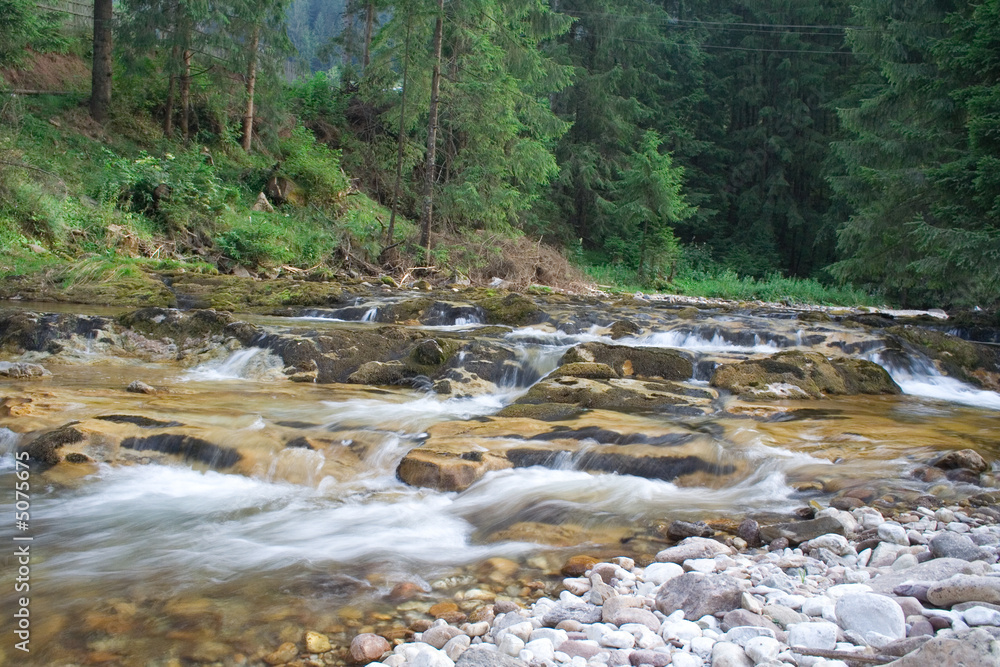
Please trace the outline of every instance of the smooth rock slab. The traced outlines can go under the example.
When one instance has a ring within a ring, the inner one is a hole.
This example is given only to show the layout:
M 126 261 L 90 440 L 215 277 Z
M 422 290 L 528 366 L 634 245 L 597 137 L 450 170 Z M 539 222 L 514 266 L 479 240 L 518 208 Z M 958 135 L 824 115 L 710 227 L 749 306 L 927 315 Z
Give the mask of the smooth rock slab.
M 660 627 L 660 621 L 650 610 L 640 608 L 643 601 L 638 598 L 623 596 L 616 596 L 607 600 L 602 607 L 602 621 L 618 626 L 630 623 L 637 623 L 645 626 L 654 632 L 658 631 Z
M 683 610 L 686 618 L 695 619 L 739 608 L 743 589 L 737 580 L 727 575 L 705 575 L 697 573 L 688 573 L 664 583 L 656 597 L 656 608 L 667 616 L 677 610 Z
M 528 667 L 525 662 L 516 658 L 501 653 L 493 649 L 477 646 L 468 649 L 464 651 L 456 662 L 454 667 Z
M 776 659 L 781 649 L 780 643 L 775 639 L 771 637 L 757 637 L 748 641 L 744 649 L 747 656 L 757 664 L 764 663 Z
M 976 606 L 965 610 L 963 613 L 963 618 L 966 624 L 970 626 L 980 626 L 984 625 L 995 626 L 1000 626 L 1000 611 L 981 606 Z
M 671 663 L 671 658 L 670 654 L 662 652 L 647 650 L 636 650 L 631 653 L 629 657 L 629 663 L 635 667 L 642 665 L 649 665 L 652 667 L 665 667 Z
M 926 595 L 929 602 L 940 607 L 949 607 L 957 603 L 974 601 L 1000 604 L 1000 577 L 993 577 L 966 575 L 957 575 L 936 583 L 929 588 Z
M 379 660 L 384 653 L 390 650 L 391 647 L 388 641 L 381 636 L 370 633 L 364 633 L 356 636 L 352 641 L 350 649 L 350 653 L 354 662 L 359 663 L 366 663 Z
M 844 630 L 856 633 L 863 638 L 873 632 L 888 637 L 892 640 L 905 638 L 905 618 L 901 607 L 895 600 L 881 595 L 866 593 L 851 593 L 843 596 L 836 604 L 835 612 L 838 623 Z
M 681 576 L 684 572 L 683 567 L 677 563 L 669 562 L 660 562 L 651 564 L 644 569 L 643 580 L 659 585 L 671 579 Z
M 669 563 L 680 564 L 689 559 L 712 558 L 721 554 L 730 555 L 734 554 L 733 549 L 721 543 L 711 539 L 699 537 L 690 537 L 681 541 L 678 545 L 663 550 L 657 553 L 655 560 L 660 563 Z
M 940 534 L 932 538 L 929 544 L 932 555 L 936 558 L 946 557 L 972 561 L 982 558 L 987 555 L 968 536 L 948 531 Z
M 1000 665 L 1000 642 L 987 632 L 980 629 L 974 629 L 955 638 L 946 638 L 940 637 L 932 639 L 916 650 L 895 661 L 888 663 L 886 667 L 983 667 Z
M 712 656 L 712 667 L 753 667 L 753 661 L 749 658 L 741 647 L 735 644 L 728 642 L 719 642 L 713 647 Z
M 723 631 L 728 631 L 737 627 L 751 626 L 770 629 L 775 634 L 781 630 L 775 623 L 768 618 L 751 612 L 744 609 L 738 609 L 727 612 L 722 619 L 721 627 Z
M 761 538 L 764 542 L 769 543 L 779 538 L 786 538 L 792 546 L 796 546 L 803 542 L 828 534 L 838 534 L 842 535 L 845 531 L 844 527 L 836 518 L 825 516 L 816 519 L 771 525 L 762 527 L 760 531 Z
M 797 646 L 812 649 L 832 650 L 836 648 L 838 628 L 836 624 L 828 622 L 813 622 L 809 623 L 796 623 L 788 626 L 788 644 L 793 648 Z
M 453 638 L 463 634 L 461 630 L 452 626 L 446 625 L 432 627 L 422 633 L 421 640 L 437 649 L 441 649 Z
M 602 621 L 602 608 L 595 605 L 587 604 L 568 604 L 562 603 L 557 605 L 544 614 L 542 620 L 542 624 L 549 627 L 555 627 L 561 622 L 569 620 L 575 621 L 584 624 L 590 624 Z

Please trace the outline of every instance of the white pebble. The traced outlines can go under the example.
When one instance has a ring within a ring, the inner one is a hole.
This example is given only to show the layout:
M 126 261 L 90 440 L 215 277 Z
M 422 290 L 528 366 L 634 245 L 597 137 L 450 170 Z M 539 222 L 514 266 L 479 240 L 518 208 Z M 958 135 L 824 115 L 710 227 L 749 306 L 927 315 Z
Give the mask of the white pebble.
M 753 660 L 755 664 L 767 662 L 776 658 L 780 651 L 781 647 L 780 643 L 774 638 L 761 636 L 750 640 L 744 649 L 748 657 Z

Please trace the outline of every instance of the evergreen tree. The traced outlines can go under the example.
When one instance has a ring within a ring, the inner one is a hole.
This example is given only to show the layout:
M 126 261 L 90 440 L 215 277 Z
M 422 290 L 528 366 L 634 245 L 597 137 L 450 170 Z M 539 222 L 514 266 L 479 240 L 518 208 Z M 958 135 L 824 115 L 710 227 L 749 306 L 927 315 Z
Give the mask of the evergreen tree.
M 832 268 L 843 279 L 882 287 L 889 295 L 912 302 L 942 305 L 938 301 L 972 303 L 997 301 L 1000 290 L 997 260 L 1000 255 L 1000 182 L 996 175 L 997 160 L 996 121 L 1000 113 L 1000 69 L 995 62 L 1000 31 L 995 0 L 972 5 L 926 0 L 916 6 L 896 0 L 869 0 L 858 6 L 857 19 L 867 28 L 852 35 L 852 46 L 868 60 L 872 79 L 858 92 L 861 102 L 840 112 L 851 137 L 835 146 L 844 174 L 833 181 L 839 193 L 852 208 L 852 215 L 838 233 L 843 259 Z

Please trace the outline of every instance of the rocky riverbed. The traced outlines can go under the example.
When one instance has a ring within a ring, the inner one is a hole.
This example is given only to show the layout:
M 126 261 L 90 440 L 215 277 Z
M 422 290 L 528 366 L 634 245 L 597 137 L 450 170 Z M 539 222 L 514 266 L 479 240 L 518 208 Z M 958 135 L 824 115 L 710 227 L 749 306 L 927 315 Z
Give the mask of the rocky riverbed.
M 658 553 L 644 568 L 629 556 L 599 562 L 582 556 L 570 560 L 563 569 L 583 576 L 566 577 L 559 598 L 543 598 L 524 608 L 512 601 L 498 601 L 477 610 L 476 619 L 459 624 L 443 619 L 413 624 L 413 635 L 392 644 L 371 632 L 353 638 L 349 660 L 374 667 L 585 666 L 720 667 L 841 667 L 845 665 L 881 665 L 908 666 L 1000 664 L 1000 513 L 997 506 L 920 508 L 887 518 L 878 510 L 864 505 L 849 511 L 826 507 L 815 519 L 762 530 L 753 519 L 745 520 L 729 543 L 692 535 Z M 681 523 L 672 527 L 677 534 L 707 530 L 707 526 Z M 304 657 L 304 664 L 326 664 L 320 650 Z M 482 599 L 483 591 L 470 588 L 457 599 Z M 773 534 L 782 534 L 763 548 L 746 548 Z M 306 636 L 306 651 L 318 645 L 315 634 Z M 281 662 L 277 652 L 264 657 L 271 665 Z
M 796 665 L 869 646 L 867 665 L 894 655 L 898 626 L 860 629 L 838 617 L 837 603 L 864 587 L 920 602 L 902 602 L 904 634 L 947 633 L 988 626 L 960 605 L 984 600 L 941 601 L 876 585 L 908 571 L 924 583 L 955 574 L 991 578 L 996 546 L 1000 358 L 995 347 L 958 337 L 940 315 L 884 314 L 743 304 L 470 292 L 376 291 L 350 294 L 326 290 L 322 306 L 283 304 L 254 314 L 159 308 L 96 311 L 38 306 L 0 309 L 0 474 L 11 479 L 14 451 L 31 457 L 36 556 L 32 602 L 38 651 L 27 664 L 257 665 L 262 664 L 349 664 L 354 637 L 371 635 L 363 662 L 515 660 L 602 664 L 710 664 L 716 648 L 733 665 L 763 657 Z M 739 592 L 737 605 L 698 613 L 684 607 L 688 583 Z M 835 624 L 834 647 L 790 654 L 792 624 L 827 637 Z M 768 629 L 754 643 L 729 633 L 735 614 Z M 591 615 L 544 622 L 554 610 L 575 605 Z M 532 627 L 504 634 L 504 619 Z M 671 548 L 706 550 L 672 557 Z M 506 649 L 487 656 L 478 643 Z

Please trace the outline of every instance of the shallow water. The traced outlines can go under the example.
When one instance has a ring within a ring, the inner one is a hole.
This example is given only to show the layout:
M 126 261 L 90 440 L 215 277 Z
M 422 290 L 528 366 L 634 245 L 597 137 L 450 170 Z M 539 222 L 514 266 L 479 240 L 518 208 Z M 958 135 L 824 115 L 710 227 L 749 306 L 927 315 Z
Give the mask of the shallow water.
M 217 472 L 202 464 L 157 460 L 135 466 L 82 465 L 76 474 L 33 472 L 31 482 L 31 578 L 32 654 L 23 657 L 5 643 L 0 650 L 9 664 L 65 665 L 92 662 L 111 664 L 260 664 L 260 656 L 309 629 L 328 633 L 342 645 L 365 627 L 390 634 L 423 614 L 429 604 L 475 588 L 524 600 L 558 591 L 561 562 L 575 553 L 651 555 L 664 546 L 663 527 L 673 520 L 736 520 L 749 513 L 785 513 L 845 488 L 871 488 L 875 495 L 898 500 L 932 491 L 946 498 L 974 491 L 945 481 L 933 486 L 908 477 L 909 471 L 941 451 L 974 447 L 990 460 L 1000 456 L 1000 396 L 946 378 L 921 360 L 890 371 L 906 395 L 754 404 L 723 398 L 712 416 L 694 417 L 590 411 L 562 426 L 675 436 L 678 443 L 713 462 L 717 469 L 669 481 L 578 470 L 579 454 L 598 444 L 583 439 L 576 454 L 561 456 L 552 466 L 493 471 L 461 493 L 412 488 L 396 479 L 395 468 L 406 453 L 426 440 L 474 424 L 482 430 L 468 438 L 526 437 L 487 420 L 552 369 L 569 346 L 582 341 L 612 341 L 597 327 L 576 334 L 537 326 L 513 330 L 504 340 L 519 347 L 520 367 L 491 395 L 447 399 L 412 389 L 290 383 L 282 377 L 280 360 L 262 349 L 225 350 L 194 365 L 143 363 L 80 353 L 70 364 L 46 363 L 53 376 L 29 384 L 1 381 L 4 395 L 31 397 L 31 411 L 0 417 L 0 472 L 5 510 L 13 510 L 13 454 L 23 433 L 113 413 L 180 422 L 209 441 L 248 452 L 239 474 Z M 769 320 L 772 335 L 746 334 L 746 321 L 729 316 L 713 322 L 675 323 L 614 343 L 678 348 L 698 360 L 730 359 L 808 345 L 809 333 L 798 321 Z M 166 391 L 154 396 L 122 393 L 121 388 L 137 377 Z M 13 568 L 5 566 L 0 583 L 3 609 L 13 609 Z M 388 600 L 390 590 L 407 581 L 424 593 L 406 602 Z M 518 572 L 500 577 L 482 563 L 494 557 L 513 560 Z M 318 451 L 283 446 L 297 436 L 325 442 Z M 852 332 L 831 327 L 826 340 L 852 341 Z M 8 521 L 0 536 L 10 544 L 14 528 Z M 372 326 L 326 320 L 322 326 Z M 462 610 L 471 611 L 483 602 L 464 600 Z M 359 319 L 376 317 L 361 303 Z M 0 626 L 10 638 L 9 617 Z M 469 323 L 435 325 L 459 329 Z

